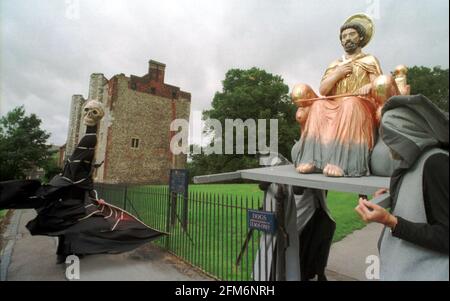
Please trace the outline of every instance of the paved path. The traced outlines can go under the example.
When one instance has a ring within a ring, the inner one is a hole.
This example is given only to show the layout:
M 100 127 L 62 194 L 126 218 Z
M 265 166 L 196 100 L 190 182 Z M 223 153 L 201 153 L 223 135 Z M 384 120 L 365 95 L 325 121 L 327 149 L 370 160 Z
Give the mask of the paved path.
M 80 280 L 92 281 L 99 280 L 152 280 L 156 281 L 165 280 L 175 281 L 204 280 L 212 280 L 175 257 L 150 244 L 148 244 L 131 252 L 115 255 L 97 255 L 87 256 L 80 261 Z M 35 216 L 34 210 L 16 210 L 10 220 L 7 230 L 4 234 L 3 249 L 0 265 L 0 279 L 9 281 L 20 280 L 41 280 L 66 281 L 66 265 L 57 265 L 55 253 L 57 242 L 55 238 L 44 236 L 31 236 L 25 227 L 26 223 Z M 365 273 L 368 266 L 365 259 L 370 255 L 378 255 L 377 242 L 383 226 L 376 224 L 371 224 L 360 230 L 356 231 L 332 246 L 326 273 L 329 280 L 345 281 L 368 280 Z
M 370 263 L 365 263 L 368 256 L 373 255 L 377 256 L 379 255 L 377 247 L 378 240 L 383 227 L 382 225 L 373 223 L 360 230 L 358 230 L 347 236 L 342 240 L 332 245 L 328 261 L 327 274 L 331 280 L 358 280 L 363 281 L 376 280 L 374 279 L 366 279 L 366 269 L 369 267 Z
M 80 261 L 80 280 L 85 281 L 108 280 L 123 280 L 127 281 L 142 280 L 162 281 L 167 280 L 179 281 L 206 280 L 212 280 L 170 254 L 150 244 L 148 244 L 131 252 L 115 255 L 97 255 L 87 256 Z M 2 253 L 0 268 L 2 280 L 14 281 L 23 280 L 66 281 L 66 264 L 57 265 L 55 252 L 57 239 L 45 236 L 31 236 L 25 227 L 26 223 L 35 216 L 34 210 L 16 210 L 4 235 L 3 243 L 5 247 Z

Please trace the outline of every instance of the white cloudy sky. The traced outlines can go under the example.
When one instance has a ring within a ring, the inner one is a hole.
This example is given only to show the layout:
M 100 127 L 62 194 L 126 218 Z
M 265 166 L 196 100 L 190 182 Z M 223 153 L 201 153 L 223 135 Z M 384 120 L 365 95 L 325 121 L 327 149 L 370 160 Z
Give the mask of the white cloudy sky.
M 96 0 L 1 0 L 0 5 L 0 78 L 0 115 L 19 105 L 24 105 L 27 113 L 36 113 L 43 121 L 43 127 L 52 134 L 49 142 L 60 145 L 65 142 L 68 126 L 69 106 L 72 94 L 83 94 L 86 98 L 90 73 L 101 72 L 108 78 L 119 73 L 142 75 L 146 73 L 149 58 L 166 63 L 166 81 L 192 93 L 192 110 L 202 110 L 208 108 L 215 92 L 220 89 L 225 72 L 231 68 L 249 68 L 255 66 L 282 76 L 290 87 L 297 82 L 307 82 L 316 88 L 326 65 L 343 53 L 338 40 L 338 28 L 346 17 L 357 12 L 365 12 L 374 16 L 376 29 L 375 37 L 365 50 L 379 58 L 385 73 L 392 71 L 397 64 L 449 67 L 449 2 L 445 0 L 260 0 Z

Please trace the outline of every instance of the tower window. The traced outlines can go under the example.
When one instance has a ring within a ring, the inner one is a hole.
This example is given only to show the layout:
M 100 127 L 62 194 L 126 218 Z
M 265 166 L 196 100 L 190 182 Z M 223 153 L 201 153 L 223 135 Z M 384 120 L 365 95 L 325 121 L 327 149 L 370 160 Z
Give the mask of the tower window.
M 132 138 L 131 141 L 131 148 L 137 149 L 139 146 L 139 142 L 140 142 L 138 138 Z

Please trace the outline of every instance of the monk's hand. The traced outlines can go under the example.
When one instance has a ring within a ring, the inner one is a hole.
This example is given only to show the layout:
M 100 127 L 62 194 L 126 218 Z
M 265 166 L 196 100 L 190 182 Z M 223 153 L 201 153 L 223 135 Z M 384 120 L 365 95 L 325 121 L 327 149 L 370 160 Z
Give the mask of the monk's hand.
M 374 193 L 373 198 L 374 196 L 374 198 L 386 193 L 390 191 L 386 188 L 382 188 L 378 190 Z
M 358 90 L 356 94 L 361 95 L 369 95 L 371 91 L 372 86 L 371 84 L 367 84 L 365 85 Z
M 355 207 L 355 210 L 364 222 L 368 223 L 373 222 L 380 223 L 385 225 L 393 229 L 394 229 L 397 223 L 397 218 L 391 214 L 386 210 L 380 206 L 372 203 L 366 199 L 360 197 L 358 206 Z
M 341 65 L 337 67 L 335 71 L 337 75 L 338 79 L 339 77 L 340 79 L 345 77 L 353 72 L 353 68 L 352 64 L 348 63 L 348 64 Z

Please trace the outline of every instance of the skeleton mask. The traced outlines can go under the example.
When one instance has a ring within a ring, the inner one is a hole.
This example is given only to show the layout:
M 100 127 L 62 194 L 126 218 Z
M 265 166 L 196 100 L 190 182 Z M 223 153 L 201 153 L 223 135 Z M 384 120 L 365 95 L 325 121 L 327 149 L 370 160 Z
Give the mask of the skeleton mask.
M 86 126 L 95 126 L 100 120 L 104 115 L 103 105 L 99 101 L 93 100 L 89 100 L 85 105 L 83 109 L 83 114 L 84 116 L 83 121 Z

